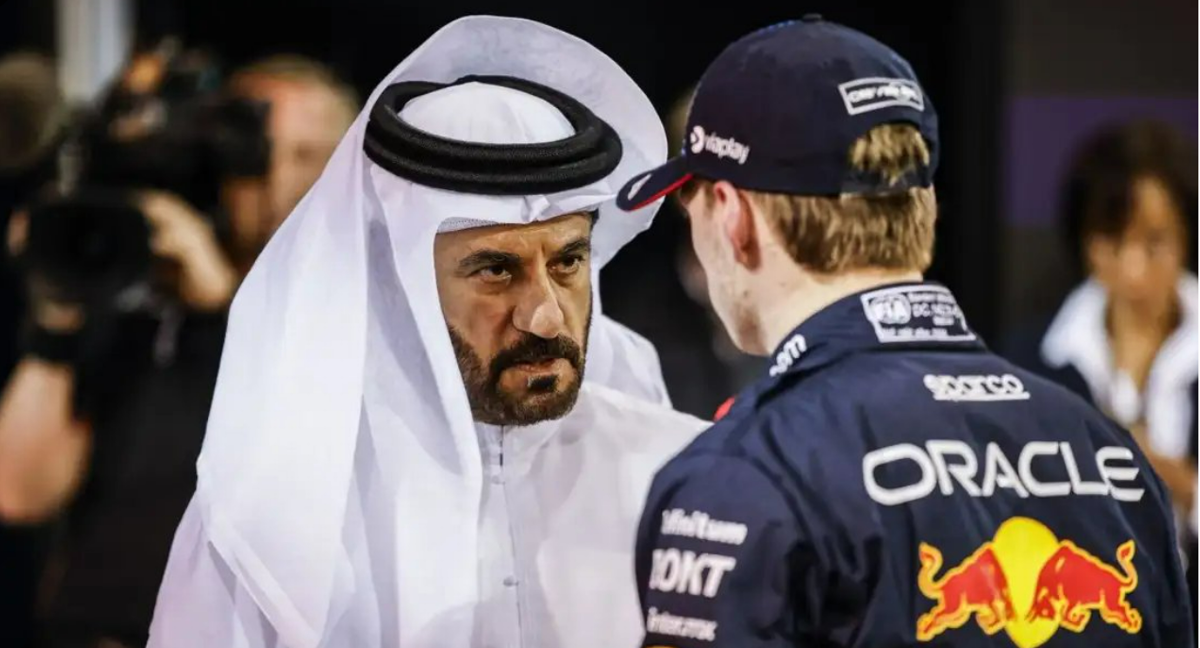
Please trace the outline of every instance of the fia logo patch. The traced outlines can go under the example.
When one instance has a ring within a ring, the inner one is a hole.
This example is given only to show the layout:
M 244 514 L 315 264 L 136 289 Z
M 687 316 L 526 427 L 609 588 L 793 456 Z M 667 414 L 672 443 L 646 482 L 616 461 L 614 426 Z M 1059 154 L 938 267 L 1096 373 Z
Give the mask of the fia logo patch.
M 940 341 L 973 341 L 977 337 L 968 327 L 962 312 L 952 294 L 942 286 L 921 285 L 886 288 L 864 294 L 861 298 L 864 314 L 873 327 L 880 342 L 887 343 L 933 340 Z

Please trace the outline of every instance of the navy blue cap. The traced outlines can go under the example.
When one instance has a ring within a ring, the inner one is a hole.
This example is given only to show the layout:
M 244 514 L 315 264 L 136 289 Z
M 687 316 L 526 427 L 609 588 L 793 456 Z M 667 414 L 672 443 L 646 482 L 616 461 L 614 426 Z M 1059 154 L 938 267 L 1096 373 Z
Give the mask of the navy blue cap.
M 907 61 L 885 45 L 860 32 L 813 15 L 753 32 L 728 46 L 709 67 L 699 82 L 690 110 L 682 154 L 659 167 L 633 177 L 618 194 L 618 206 L 630 212 L 671 193 L 694 176 L 727 181 L 740 188 L 775 193 L 821 196 L 886 193 L 931 184 L 938 157 L 936 112 Z M 902 122 L 912 123 L 922 135 L 931 153 L 930 161 L 892 185 L 883 178 L 856 170 L 848 159 L 851 145 L 878 124 Z

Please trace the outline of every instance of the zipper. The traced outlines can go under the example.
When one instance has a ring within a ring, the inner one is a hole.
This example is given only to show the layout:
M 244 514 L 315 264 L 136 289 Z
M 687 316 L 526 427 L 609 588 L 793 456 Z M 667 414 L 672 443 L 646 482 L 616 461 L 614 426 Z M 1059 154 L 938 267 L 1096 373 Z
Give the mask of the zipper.
M 522 575 L 520 549 L 520 540 L 514 518 L 514 504 L 511 499 L 513 493 L 509 488 L 509 476 L 506 472 L 504 462 L 505 454 L 506 428 L 502 426 L 499 429 L 499 447 L 498 458 L 501 480 L 500 486 L 504 494 L 505 512 L 508 523 L 511 551 L 512 577 L 516 582 L 512 585 L 517 611 L 517 639 L 519 647 L 530 644 L 526 629 L 525 608 L 523 601 L 524 584 L 519 576 Z

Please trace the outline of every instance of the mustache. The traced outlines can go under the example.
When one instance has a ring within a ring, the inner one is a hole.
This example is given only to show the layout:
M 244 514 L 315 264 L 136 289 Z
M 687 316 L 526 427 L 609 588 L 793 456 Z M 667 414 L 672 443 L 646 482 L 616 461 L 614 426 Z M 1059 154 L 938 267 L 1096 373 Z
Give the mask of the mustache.
M 490 364 L 489 371 L 492 384 L 498 383 L 500 375 L 504 370 L 518 364 L 529 363 L 538 363 L 561 358 L 567 360 L 577 372 L 582 370 L 583 352 L 579 344 L 567 337 L 561 335 L 550 339 L 543 338 L 530 334 L 526 334 L 521 340 L 496 354 Z

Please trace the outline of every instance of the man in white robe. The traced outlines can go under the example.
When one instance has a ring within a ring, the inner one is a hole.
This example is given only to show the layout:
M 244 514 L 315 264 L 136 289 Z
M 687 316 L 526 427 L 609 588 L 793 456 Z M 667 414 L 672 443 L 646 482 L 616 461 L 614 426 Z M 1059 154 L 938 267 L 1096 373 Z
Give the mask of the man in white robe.
M 193 499 L 178 529 L 151 628 L 151 648 L 563 648 L 632 646 L 643 634 L 632 563 L 636 525 L 652 474 L 706 424 L 669 408 L 653 346 L 600 313 L 598 272 L 620 248 L 650 224 L 658 204 L 629 215 L 615 210 L 615 190 L 637 170 L 663 162 L 666 152 L 662 127 L 648 99 L 613 61 L 584 41 L 536 22 L 473 16 L 448 24 L 411 55 L 378 87 L 321 177 L 262 254 L 236 297 Z

